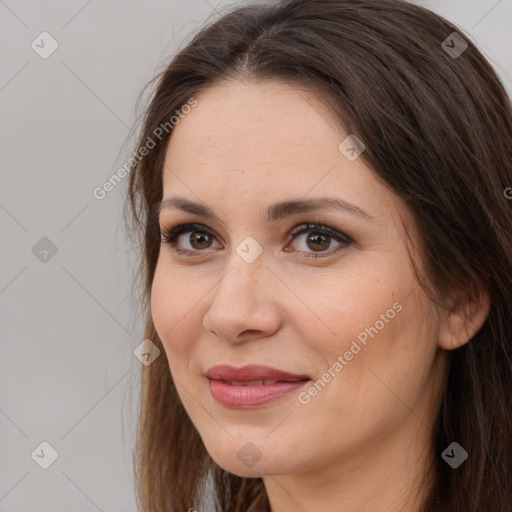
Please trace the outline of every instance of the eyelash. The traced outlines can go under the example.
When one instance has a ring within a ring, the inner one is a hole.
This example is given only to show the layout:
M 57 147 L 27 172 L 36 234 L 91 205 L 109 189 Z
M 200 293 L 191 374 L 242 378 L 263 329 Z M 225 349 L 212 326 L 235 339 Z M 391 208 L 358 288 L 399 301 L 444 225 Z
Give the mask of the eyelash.
M 351 245 L 353 241 L 350 237 L 334 229 L 324 225 L 315 223 L 304 223 L 290 230 L 291 240 L 295 240 L 300 235 L 314 231 L 328 236 L 341 243 L 342 245 L 328 252 L 309 253 L 301 251 L 295 251 L 304 255 L 305 258 L 318 258 L 330 256 Z M 197 250 L 193 251 L 182 249 L 176 247 L 178 239 L 180 235 L 189 231 L 195 231 L 215 237 L 213 233 L 204 226 L 196 223 L 179 224 L 172 228 L 161 229 L 161 242 L 170 245 L 175 253 L 191 257 L 195 257 L 206 251 Z

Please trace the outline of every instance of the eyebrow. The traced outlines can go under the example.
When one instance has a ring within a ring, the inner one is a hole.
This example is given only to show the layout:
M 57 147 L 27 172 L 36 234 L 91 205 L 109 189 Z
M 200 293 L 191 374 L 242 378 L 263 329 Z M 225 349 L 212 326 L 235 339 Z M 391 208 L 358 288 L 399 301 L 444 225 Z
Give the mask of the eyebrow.
M 321 198 L 291 200 L 275 203 L 266 208 L 264 212 L 264 217 L 270 222 L 280 220 L 295 214 L 304 213 L 327 209 L 332 210 L 340 210 L 363 218 L 368 221 L 374 221 L 375 219 L 363 209 L 354 204 L 336 197 L 319 197 Z M 162 200 L 157 206 L 158 214 L 166 209 L 177 209 L 209 219 L 218 219 L 218 216 L 205 204 L 193 202 L 183 197 L 173 197 Z

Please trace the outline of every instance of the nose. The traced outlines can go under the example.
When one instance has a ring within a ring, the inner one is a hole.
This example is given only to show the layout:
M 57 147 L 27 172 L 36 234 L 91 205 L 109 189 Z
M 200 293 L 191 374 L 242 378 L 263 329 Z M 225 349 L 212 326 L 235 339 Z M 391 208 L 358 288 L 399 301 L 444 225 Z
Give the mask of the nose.
M 239 344 L 252 340 L 263 339 L 273 335 L 279 328 L 281 324 L 280 309 L 277 302 L 279 282 L 262 261 L 248 263 L 239 258 L 214 288 L 212 300 L 203 320 L 203 325 L 206 330 L 223 341 L 233 344 Z

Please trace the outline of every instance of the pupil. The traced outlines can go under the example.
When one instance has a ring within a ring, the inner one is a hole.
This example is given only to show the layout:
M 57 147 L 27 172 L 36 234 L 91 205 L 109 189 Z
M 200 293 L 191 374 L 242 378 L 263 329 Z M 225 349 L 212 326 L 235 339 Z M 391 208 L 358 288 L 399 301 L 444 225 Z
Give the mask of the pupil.
M 326 249 L 329 245 L 329 243 L 328 236 L 321 234 L 314 234 L 307 237 L 308 244 L 311 242 L 318 247 L 315 247 L 321 250 Z M 315 248 L 310 246 L 311 248 L 315 249 Z
M 206 247 L 204 246 L 196 247 L 196 243 L 200 245 L 209 242 L 209 236 L 206 234 L 199 233 L 193 232 L 191 235 L 191 244 L 194 248 L 199 249 L 204 248 Z M 209 244 L 205 246 L 208 247 L 210 245 Z

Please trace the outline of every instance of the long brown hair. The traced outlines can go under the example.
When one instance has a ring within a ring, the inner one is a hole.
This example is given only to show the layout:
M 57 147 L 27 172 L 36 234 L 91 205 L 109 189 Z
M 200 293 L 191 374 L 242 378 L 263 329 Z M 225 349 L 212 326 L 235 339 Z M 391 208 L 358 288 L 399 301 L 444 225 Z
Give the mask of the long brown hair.
M 312 91 L 328 105 L 345 130 L 356 135 L 367 146 L 361 157 L 380 179 L 408 205 L 419 232 L 422 258 L 428 279 L 417 279 L 432 298 L 449 307 L 449 297 L 468 297 L 476 300 L 483 285 L 491 296 L 491 308 L 483 327 L 468 343 L 450 353 L 449 375 L 432 438 L 435 467 L 422 512 L 511 512 L 512 506 L 512 202 L 505 191 L 512 186 L 512 109 L 509 96 L 492 67 L 462 30 L 425 8 L 400 0 L 283 0 L 272 4 L 241 6 L 210 22 L 174 57 L 166 69 L 155 79 L 156 87 L 145 115 L 137 149 L 159 134 L 157 144 L 144 158 L 132 161 L 126 205 L 130 232 L 135 234 L 142 250 L 139 271 L 141 301 L 144 307 L 145 336 L 164 352 L 149 312 L 150 292 L 161 243 L 156 206 L 162 198 L 162 173 L 166 146 L 172 131 L 167 120 L 204 89 L 225 79 L 280 79 Z M 165 357 L 158 357 L 151 365 L 142 367 L 142 384 L 134 464 L 139 506 L 145 512 L 200 510 L 206 480 L 212 483 L 216 509 L 225 512 L 266 512 L 269 504 L 262 478 L 242 478 L 220 468 L 210 457 L 180 401 Z M 467 460 L 455 471 L 441 457 L 442 451 L 455 440 L 470 454 Z M 445 46 L 454 47 L 452 32 L 457 32 L 469 46 L 459 55 L 450 54 Z M 157 130 L 167 122 L 167 131 Z

